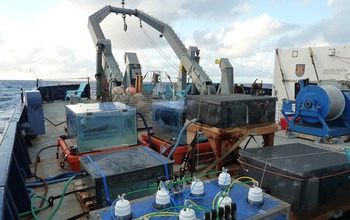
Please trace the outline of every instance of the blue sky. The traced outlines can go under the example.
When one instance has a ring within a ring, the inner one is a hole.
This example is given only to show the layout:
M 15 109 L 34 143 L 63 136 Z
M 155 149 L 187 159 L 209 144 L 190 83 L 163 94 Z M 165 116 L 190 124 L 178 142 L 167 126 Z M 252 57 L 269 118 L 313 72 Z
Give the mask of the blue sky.
M 125 8 L 140 9 L 172 26 L 175 31 L 186 46 L 197 46 L 201 51 L 201 66 L 215 83 L 220 80 L 220 68 L 213 62 L 217 58 L 225 57 L 230 60 L 235 69 L 235 82 L 252 83 L 257 77 L 265 82 L 272 82 L 274 58 L 274 49 L 279 48 L 287 48 L 317 46 L 350 44 L 348 38 L 350 31 L 347 22 L 350 11 L 350 6 L 346 0 L 242 0 L 196 0 L 192 1 L 184 0 L 136 0 L 130 1 L 126 0 Z M 120 1 L 70 0 L 35 0 L 31 1 L 7 0 L 0 0 L 0 79 L 35 79 L 34 74 L 28 70 L 33 69 L 39 78 L 46 79 L 75 78 L 86 76 L 93 77 L 95 72 L 95 49 L 87 28 L 88 16 L 94 13 L 106 5 L 121 7 Z M 127 16 L 128 31 L 124 33 L 121 15 L 110 14 L 101 24 L 106 37 L 111 39 L 115 58 L 124 72 L 123 56 L 125 52 L 137 52 L 144 74 L 148 71 L 159 70 L 166 71 L 176 80 L 179 61 L 165 40 L 158 37 L 158 33 L 151 28 L 144 24 L 144 29 L 175 65 L 170 65 L 156 50 L 139 27 L 139 22 L 137 18 Z

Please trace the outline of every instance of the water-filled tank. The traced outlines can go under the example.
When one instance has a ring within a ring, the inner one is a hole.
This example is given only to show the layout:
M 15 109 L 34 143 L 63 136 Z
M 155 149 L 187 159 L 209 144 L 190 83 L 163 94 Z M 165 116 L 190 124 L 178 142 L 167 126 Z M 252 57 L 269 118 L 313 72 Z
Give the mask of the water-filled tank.
M 331 121 L 336 119 L 341 116 L 344 110 L 345 106 L 345 101 L 343 93 L 336 87 L 331 85 L 326 85 L 320 86 L 310 85 L 303 88 L 299 93 L 296 99 L 296 108 L 297 112 L 300 112 L 300 117 L 305 121 L 311 123 L 315 123 L 320 122 L 319 116 L 326 121 Z

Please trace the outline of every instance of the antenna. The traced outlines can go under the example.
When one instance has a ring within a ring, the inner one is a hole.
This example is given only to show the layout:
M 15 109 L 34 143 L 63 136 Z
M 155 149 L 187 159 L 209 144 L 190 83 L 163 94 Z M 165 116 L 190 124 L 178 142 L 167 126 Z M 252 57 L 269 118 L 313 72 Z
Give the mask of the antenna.
M 39 86 L 39 80 L 33 68 L 31 68 L 30 67 L 29 72 L 31 72 L 35 75 L 36 79 L 36 88 L 40 87 Z M 40 82 L 40 84 L 41 84 L 41 83 Z

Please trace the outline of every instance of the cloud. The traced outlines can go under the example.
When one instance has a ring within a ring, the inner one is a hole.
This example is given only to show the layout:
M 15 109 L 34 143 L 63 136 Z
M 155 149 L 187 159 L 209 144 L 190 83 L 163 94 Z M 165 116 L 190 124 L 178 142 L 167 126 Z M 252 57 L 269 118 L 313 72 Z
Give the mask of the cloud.
M 276 40 L 280 37 L 281 33 L 285 33 L 296 28 L 292 25 L 275 20 L 270 16 L 265 13 L 244 21 L 233 21 L 225 27 L 221 28 L 216 31 L 210 32 L 203 30 L 194 32 L 194 39 L 196 39 L 196 44 L 200 47 L 202 54 L 202 58 L 208 57 L 213 62 L 214 58 L 228 57 L 235 70 L 235 79 L 238 82 L 252 82 L 257 78 L 261 79 L 265 82 L 272 82 L 274 51 L 276 47 Z M 218 67 L 214 67 L 208 63 L 206 63 L 210 68 L 208 72 L 218 71 Z M 215 81 L 219 81 L 221 77 L 216 74 Z
M 348 36 L 350 36 L 350 29 L 347 28 L 348 24 L 348 18 L 350 11 L 350 6 L 347 1 L 337 0 L 339 1 L 333 1 L 329 3 L 333 11 L 333 13 L 330 17 L 325 19 L 306 29 L 300 34 L 306 34 L 311 37 L 316 38 L 321 38 L 327 44 L 349 44 Z
M 0 45 L 4 43 L 4 39 L 3 38 L 1 30 L 0 32 Z
M 294 25 L 294 31 L 285 31 L 279 38 L 276 43 L 278 47 L 288 48 L 299 47 L 299 48 L 313 46 L 323 46 L 332 45 L 347 44 L 349 43 L 348 38 L 350 34 L 350 29 L 345 27 L 349 26 L 348 25 L 348 16 L 350 12 L 350 6 L 346 0 L 328 0 L 328 6 L 330 11 L 330 15 L 312 24 L 308 25 Z
M 235 69 L 235 79 L 250 82 L 256 78 L 263 78 L 265 83 L 268 78 L 272 79 L 275 48 L 286 48 L 316 46 L 335 44 L 348 44 L 347 38 L 350 31 L 347 27 L 347 18 L 350 10 L 346 0 L 328 0 L 328 7 L 332 14 L 310 25 L 293 23 L 287 23 L 269 11 L 254 9 L 251 1 L 238 1 L 224 0 L 220 1 L 198 0 L 193 1 L 183 0 L 176 1 L 168 0 L 159 1 L 149 0 L 141 1 L 126 1 L 125 7 L 141 9 L 171 26 L 186 46 L 195 45 L 201 50 L 201 59 L 200 64 L 213 81 L 218 82 L 220 78 L 220 70 L 213 60 L 223 57 L 229 58 Z M 34 67 L 38 76 L 42 78 L 56 76 L 70 77 L 85 74 L 93 77 L 95 73 L 95 49 L 87 27 L 88 17 L 106 5 L 121 7 L 120 2 L 108 0 L 63 0 L 49 8 L 37 14 L 33 20 L 24 21 L 10 20 L 0 14 L 0 64 L 1 68 L 0 78 L 14 76 L 29 79 L 33 77 L 28 71 L 30 67 Z M 126 16 L 128 31 L 124 32 L 123 27 L 124 23 L 121 15 L 111 14 L 100 24 L 106 37 L 112 41 L 113 53 L 123 73 L 125 68 L 123 57 L 125 52 L 136 52 L 143 69 L 143 74 L 149 70 L 164 70 L 171 74 L 172 78 L 176 81 L 179 60 L 165 39 L 159 37 L 159 33 L 142 21 L 143 28 L 139 28 L 139 18 Z M 272 0 L 276 9 L 286 2 L 281 0 Z M 312 7 L 316 1 L 311 0 L 303 4 L 303 8 Z
M 223 41 L 223 49 L 221 49 L 221 53 L 234 57 L 247 56 L 251 55 L 255 53 L 257 48 L 270 37 L 271 37 L 281 29 L 282 25 L 280 22 L 273 20 L 268 14 L 263 14 L 259 16 L 245 22 L 237 22 L 233 23 L 229 28 L 222 29 L 220 34 L 222 37 L 218 39 Z
M 24 79 L 34 79 L 33 74 L 28 74 L 29 68 L 34 66 L 36 70 L 36 74 L 41 78 L 64 77 L 70 77 L 81 74 L 84 70 L 85 75 L 89 74 L 92 75 L 95 61 L 94 54 L 95 49 L 92 43 L 92 40 L 88 38 L 87 21 L 88 12 L 80 10 L 68 1 L 62 1 L 58 6 L 51 8 L 37 15 L 31 23 L 8 20 L 0 24 L 1 28 L 4 32 L 3 38 L 6 44 L 0 44 L 0 49 L 7 52 L 0 56 L 0 64 L 2 67 L 2 71 L 7 71 L 6 74 L 1 73 L 0 78 L 14 77 Z
M 207 22 L 218 22 L 222 19 L 228 20 L 227 19 L 231 20 L 238 17 L 246 11 L 248 7 L 248 4 L 241 1 L 224 0 L 220 1 L 206 0 L 198 0 L 194 1 L 186 1 L 181 4 L 182 9 L 187 12 L 184 16 L 188 17 L 192 17 L 200 20 L 204 20 Z

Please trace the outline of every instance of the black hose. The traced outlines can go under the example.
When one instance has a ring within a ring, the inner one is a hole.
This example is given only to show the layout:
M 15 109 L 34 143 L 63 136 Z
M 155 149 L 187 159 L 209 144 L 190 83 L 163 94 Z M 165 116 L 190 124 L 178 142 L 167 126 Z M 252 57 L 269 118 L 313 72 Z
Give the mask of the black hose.
M 137 112 L 137 116 L 138 114 L 141 118 L 147 131 L 148 137 L 149 147 L 154 150 L 153 148 L 153 144 L 152 143 L 150 130 L 144 117 L 142 113 L 138 111 Z
M 54 126 L 56 126 L 56 127 L 66 122 L 66 121 L 61 122 L 57 124 L 55 124 L 47 118 L 45 116 L 44 119 L 48 121 L 48 122 Z
M 175 144 L 171 144 L 168 148 L 166 148 L 164 152 L 161 152 L 162 155 L 166 155 L 167 152 L 175 146 Z

